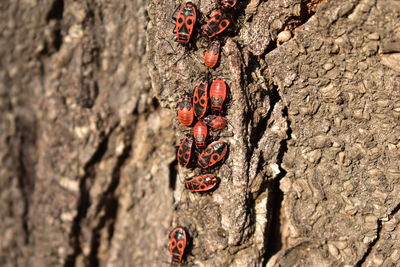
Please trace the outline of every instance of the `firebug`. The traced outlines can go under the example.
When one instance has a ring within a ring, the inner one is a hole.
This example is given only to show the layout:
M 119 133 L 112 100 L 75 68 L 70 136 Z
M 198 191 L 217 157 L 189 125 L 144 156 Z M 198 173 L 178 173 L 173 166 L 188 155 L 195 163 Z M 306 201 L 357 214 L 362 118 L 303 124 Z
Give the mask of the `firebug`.
M 225 128 L 227 123 L 226 124 L 226 120 L 221 116 L 213 115 L 209 115 L 204 118 L 205 123 L 210 127 L 217 130 L 221 130 Z
M 181 6 L 181 7 L 178 12 L 178 14 L 176 18 L 175 28 L 174 32 L 176 33 L 176 41 L 182 43 L 187 44 L 190 40 L 191 36 L 193 32 L 194 26 L 196 22 L 196 7 L 193 3 L 189 2 L 188 2 Z
M 219 180 L 215 175 L 211 174 L 204 174 L 206 175 L 201 175 L 185 179 L 185 188 L 190 191 L 193 192 L 203 192 L 208 191 L 212 189 L 218 184 Z
M 194 111 L 195 115 L 199 118 L 202 118 L 206 112 L 208 104 L 208 82 L 206 81 L 201 81 L 196 87 L 193 94 L 193 99 Z
M 204 65 L 205 65 L 210 68 L 214 68 L 216 65 L 219 58 L 220 50 L 220 42 L 218 41 L 213 41 L 208 47 L 205 53 L 204 58 Z
M 203 27 L 202 30 L 204 34 L 206 34 L 208 38 L 211 38 L 225 30 L 230 24 L 231 22 L 226 14 L 225 9 L 223 6 L 222 8 L 215 11 L 212 14 L 210 18 Z
M 193 129 L 193 133 L 195 142 L 197 147 L 202 148 L 206 146 L 206 141 L 208 133 L 208 129 L 206 124 L 202 121 L 198 121 L 195 125 Z
M 238 0 L 222 0 L 221 2 L 223 6 L 234 7 L 236 5 L 237 1 Z
M 227 95 L 227 88 L 225 82 L 222 80 L 214 80 L 212 84 L 210 90 L 210 92 L 211 108 L 216 111 L 221 111 L 222 107 Z
M 176 227 L 170 232 L 169 237 L 169 251 L 172 258 L 172 261 L 178 263 L 182 262 L 182 261 L 187 243 L 187 235 L 185 229 L 181 227 Z
M 186 126 L 190 126 L 193 122 L 194 118 L 194 113 L 193 109 L 192 98 L 188 96 L 185 96 L 181 98 L 178 103 L 178 109 L 177 113 L 178 119 L 180 123 Z
M 189 136 L 191 137 L 186 137 L 182 140 L 181 144 L 178 149 L 177 155 L 177 159 L 180 165 L 184 167 L 188 166 L 189 163 L 191 158 L 192 152 L 193 140 L 194 142 L 193 137 Z
M 203 168 L 209 168 L 223 159 L 227 153 L 228 147 L 227 143 L 226 143 L 222 141 L 215 141 L 210 144 L 207 147 L 200 155 L 198 159 L 198 164 Z

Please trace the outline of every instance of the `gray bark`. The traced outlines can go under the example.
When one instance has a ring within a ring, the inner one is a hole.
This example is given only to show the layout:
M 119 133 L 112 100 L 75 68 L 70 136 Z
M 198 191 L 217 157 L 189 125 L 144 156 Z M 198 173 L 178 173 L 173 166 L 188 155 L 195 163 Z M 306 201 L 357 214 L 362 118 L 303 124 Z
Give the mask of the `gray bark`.
M 169 231 L 177 224 L 186 227 L 192 239 L 186 264 L 199 266 L 395 266 L 400 259 L 399 234 L 399 144 L 400 2 L 385 0 L 311 1 L 299 0 L 239 1 L 231 30 L 224 36 L 220 64 L 215 70 L 208 70 L 202 63 L 204 50 L 209 40 L 200 34 L 196 34 L 194 48 L 188 49 L 174 41 L 172 14 L 179 3 L 158 0 L 108 1 L 33 0 L 29 1 L 7 1 L 0 4 L 0 64 L 0 119 L 0 205 L 1 219 L 0 262 L 5 266 L 167 266 L 170 258 L 167 248 Z M 186 92 L 192 92 L 196 84 L 208 74 L 213 78 L 225 78 L 229 87 L 230 99 L 226 108 L 227 129 L 212 136 L 229 143 L 229 154 L 223 165 L 213 171 L 222 181 L 213 193 L 200 195 L 186 192 L 181 181 L 186 177 L 198 174 L 200 169 L 179 168 L 175 159 L 176 145 L 191 129 L 177 124 L 175 113 L 177 100 Z M 201 21 L 218 6 L 218 1 L 193 1 L 201 12 Z M 293 36 L 288 42 L 276 46 L 277 34 L 285 29 L 290 30 Z

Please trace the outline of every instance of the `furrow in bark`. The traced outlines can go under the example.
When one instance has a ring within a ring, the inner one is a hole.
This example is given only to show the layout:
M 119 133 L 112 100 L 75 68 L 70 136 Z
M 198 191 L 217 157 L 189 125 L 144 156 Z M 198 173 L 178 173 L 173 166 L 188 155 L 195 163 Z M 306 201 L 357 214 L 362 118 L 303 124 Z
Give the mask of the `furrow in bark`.
M 84 168 L 84 174 L 80 182 L 79 189 L 80 193 L 77 208 L 77 215 L 74 220 L 70 232 L 70 242 L 74 252 L 70 255 L 68 255 L 65 261 L 65 267 L 75 266 L 76 259 L 78 255 L 82 253 L 82 249 L 80 245 L 81 226 L 81 222 L 86 216 L 88 210 L 90 206 L 90 189 L 93 182 L 92 180 L 96 175 L 95 171 L 95 167 L 102 159 L 106 152 L 108 148 L 108 144 L 109 138 L 115 128 L 114 126 L 110 131 L 101 141 L 98 146 L 95 152 L 89 161 L 85 164 Z
M 360 267 L 365 263 L 368 257 L 371 253 L 372 252 L 374 247 L 379 240 L 383 224 L 383 220 L 381 219 L 380 218 L 377 222 L 377 231 L 376 238 L 370 243 L 366 252 L 363 256 L 355 265 L 355 266 Z M 393 217 L 400 209 L 400 204 L 398 204 L 392 211 L 389 215 L 388 217 L 388 221 L 390 221 Z
M 291 138 L 291 134 L 290 121 L 288 118 L 287 106 L 283 110 L 284 116 L 287 120 L 287 138 L 281 141 L 280 147 L 277 158 L 277 163 L 279 167 L 280 172 L 276 178 L 272 182 L 270 189 L 270 194 L 268 204 L 268 210 L 271 211 L 270 220 L 269 231 L 267 231 L 265 238 L 265 247 L 268 248 L 264 256 L 264 266 L 266 265 L 271 257 L 281 249 L 282 243 L 282 238 L 280 230 L 281 222 L 281 208 L 283 200 L 283 192 L 279 187 L 281 179 L 287 174 L 286 170 L 282 168 L 282 164 L 284 156 L 288 148 L 287 143 Z
M 31 196 L 34 190 L 34 185 L 36 177 L 35 169 L 36 165 L 35 157 L 37 134 L 35 130 L 37 125 L 36 120 L 31 118 L 31 120 L 26 119 L 21 117 L 17 117 L 16 121 L 17 129 L 19 135 L 18 152 L 17 158 L 18 156 L 18 178 L 19 188 L 21 191 L 21 195 L 23 199 L 22 230 L 23 228 L 25 243 L 28 244 L 29 242 L 29 220 L 28 216 L 29 212 L 29 205 L 31 198 Z
M 123 150 L 120 156 L 118 156 L 116 163 L 112 171 L 112 181 L 107 189 L 100 198 L 99 206 L 96 209 L 96 214 L 103 214 L 98 223 L 92 231 L 91 247 L 88 261 L 90 266 L 98 266 L 100 263 L 98 256 L 100 246 L 102 241 L 100 237 L 105 228 L 106 228 L 108 238 L 106 242 L 110 243 L 113 237 L 115 221 L 117 216 L 119 205 L 118 195 L 116 193 L 117 188 L 120 183 L 120 179 L 121 169 L 123 168 L 124 164 L 131 154 L 132 146 L 131 140 L 132 140 L 133 133 L 132 129 L 125 131 L 124 141 L 125 145 Z

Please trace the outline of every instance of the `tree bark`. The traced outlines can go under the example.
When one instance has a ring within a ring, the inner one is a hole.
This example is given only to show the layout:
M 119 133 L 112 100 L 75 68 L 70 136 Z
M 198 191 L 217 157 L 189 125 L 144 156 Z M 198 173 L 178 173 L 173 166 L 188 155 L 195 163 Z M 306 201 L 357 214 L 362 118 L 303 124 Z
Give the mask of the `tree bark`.
M 229 31 L 223 35 L 220 64 L 213 71 L 203 65 L 203 53 L 209 40 L 201 34 L 200 25 L 220 3 L 212 0 L 193 1 L 199 11 L 199 22 L 192 47 L 188 48 L 174 42 L 172 17 L 178 3 L 158 0 L 110 1 L 32 0 L 0 2 L 1 12 L 0 127 L 0 200 L 1 224 L 0 261 L 3 266 L 166 266 L 171 261 L 167 248 L 169 231 L 177 225 L 185 226 L 191 238 L 185 265 L 202 266 L 395 266 L 400 258 L 400 231 L 398 226 L 400 202 L 399 132 L 400 2 L 387 0 L 298 0 L 238 1 Z M 212 132 L 212 139 L 229 143 L 229 154 L 223 165 L 212 170 L 221 180 L 218 188 L 210 194 L 193 194 L 184 190 L 182 182 L 185 178 L 200 173 L 199 168 L 189 169 L 179 167 L 175 158 L 176 146 L 191 129 L 178 124 L 175 114 L 177 100 L 185 93 L 192 93 L 195 85 L 205 77 L 225 79 L 229 87 L 229 98 L 226 108 L 227 129 L 220 133 Z M 278 32 L 289 30 L 293 37 L 287 42 L 277 45 Z

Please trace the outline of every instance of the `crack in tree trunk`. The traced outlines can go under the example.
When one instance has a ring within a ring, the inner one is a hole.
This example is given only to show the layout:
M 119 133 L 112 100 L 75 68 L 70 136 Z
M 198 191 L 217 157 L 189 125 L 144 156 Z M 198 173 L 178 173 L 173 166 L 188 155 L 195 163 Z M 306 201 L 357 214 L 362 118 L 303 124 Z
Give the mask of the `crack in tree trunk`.
M 400 209 L 400 204 L 398 204 L 392 211 L 388 216 L 388 218 L 384 220 L 385 219 L 379 219 L 377 222 L 376 237 L 370 242 L 366 251 L 362 257 L 355 265 L 355 266 L 360 267 L 365 263 L 367 259 L 371 254 L 372 251 L 374 250 L 375 246 L 380 239 L 382 228 L 383 230 L 383 222 L 392 220 L 392 219 Z
M 96 215 L 100 214 L 102 215 L 98 220 L 98 224 L 93 228 L 91 236 L 91 247 L 88 261 L 90 266 L 98 266 L 101 262 L 98 257 L 99 249 L 101 241 L 101 233 L 106 226 L 108 236 L 107 240 L 109 244 L 113 237 L 115 221 L 119 209 L 118 196 L 116 191 L 120 183 L 121 170 L 131 153 L 132 147 L 131 141 L 134 133 L 131 129 L 126 129 L 124 135 L 124 148 L 119 157 L 118 155 L 117 161 L 112 171 L 112 180 L 109 186 L 105 191 L 100 198 L 98 206 L 96 208 Z M 136 121 L 131 123 L 135 125 Z
M 281 180 L 286 176 L 287 172 L 282 166 L 283 159 L 288 149 L 288 141 L 292 139 L 291 135 L 292 131 L 290 125 L 290 121 L 288 116 L 287 107 L 283 109 L 284 116 L 287 120 L 287 138 L 281 141 L 281 143 L 278 154 L 277 159 L 277 163 L 279 167 L 280 172 L 274 180 L 273 180 L 271 188 L 270 200 L 268 204 L 271 211 L 271 222 L 269 226 L 269 230 L 266 234 L 265 239 L 265 246 L 267 249 L 265 254 L 264 259 L 263 265 L 266 266 L 270 258 L 275 254 L 280 251 L 282 247 L 281 224 L 281 211 L 284 195 L 282 191 L 279 187 Z
M 29 154 L 36 150 L 36 139 L 37 137 L 36 132 L 30 132 L 30 129 L 36 129 L 36 121 L 29 121 L 20 116 L 15 119 L 16 128 L 18 135 L 17 156 L 17 171 L 19 186 L 21 192 L 21 196 L 23 200 L 23 209 L 22 216 L 21 220 L 25 238 L 25 244 L 29 245 L 30 234 L 29 225 L 29 207 L 31 199 L 32 194 L 34 190 L 34 184 L 36 179 L 35 174 L 35 167 L 36 163 L 33 155 Z
M 90 189 L 94 179 L 96 175 L 95 168 L 98 163 L 100 163 L 103 157 L 108 149 L 108 144 L 109 138 L 116 127 L 115 126 L 103 137 L 98 146 L 95 152 L 90 159 L 83 168 L 84 173 L 81 179 L 80 177 L 79 192 L 79 197 L 77 209 L 77 214 L 75 218 L 71 227 L 70 234 L 70 242 L 73 249 L 73 254 L 67 256 L 65 263 L 65 267 L 75 266 L 77 256 L 82 253 L 82 249 L 80 245 L 81 229 L 81 224 L 82 220 L 86 217 L 87 212 L 91 204 L 90 193 Z

